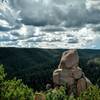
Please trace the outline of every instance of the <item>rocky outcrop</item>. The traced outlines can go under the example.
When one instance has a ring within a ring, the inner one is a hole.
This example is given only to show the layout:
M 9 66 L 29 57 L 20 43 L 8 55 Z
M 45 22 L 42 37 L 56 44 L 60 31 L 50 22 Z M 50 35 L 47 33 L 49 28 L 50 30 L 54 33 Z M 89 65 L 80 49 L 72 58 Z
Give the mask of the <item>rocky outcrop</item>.
M 56 69 L 53 73 L 53 81 L 55 85 L 63 85 L 67 84 L 66 85 L 68 92 L 69 95 L 81 95 L 79 94 L 87 88 L 92 84 L 88 78 L 87 79 L 84 73 L 80 67 L 78 66 L 79 64 L 79 57 L 77 51 L 78 50 L 71 49 L 73 50 L 69 50 L 63 53 L 61 59 L 59 66 L 58 64 L 58 69 Z

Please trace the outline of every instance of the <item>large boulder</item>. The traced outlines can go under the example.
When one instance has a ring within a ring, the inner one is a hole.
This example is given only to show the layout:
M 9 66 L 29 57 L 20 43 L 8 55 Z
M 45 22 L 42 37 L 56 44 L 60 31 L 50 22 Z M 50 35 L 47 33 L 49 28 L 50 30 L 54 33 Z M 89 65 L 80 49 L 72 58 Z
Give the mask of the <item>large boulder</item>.
M 59 65 L 58 68 L 65 69 L 69 69 L 73 67 L 78 66 L 79 62 L 79 58 L 78 54 L 76 50 L 68 50 L 70 51 L 65 51 L 63 54 Z
M 78 66 L 79 62 L 79 57 L 77 51 L 78 50 L 76 50 L 72 49 L 74 50 L 69 50 L 63 53 L 59 64 L 58 66 L 58 70 L 57 68 L 53 73 L 53 81 L 55 85 L 65 85 L 65 83 L 68 90 L 68 94 L 71 95 L 80 95 L 80 93 L 89 87 L 91 83 L 88 78 L 86 78 L 84 73 L 80 67 Z

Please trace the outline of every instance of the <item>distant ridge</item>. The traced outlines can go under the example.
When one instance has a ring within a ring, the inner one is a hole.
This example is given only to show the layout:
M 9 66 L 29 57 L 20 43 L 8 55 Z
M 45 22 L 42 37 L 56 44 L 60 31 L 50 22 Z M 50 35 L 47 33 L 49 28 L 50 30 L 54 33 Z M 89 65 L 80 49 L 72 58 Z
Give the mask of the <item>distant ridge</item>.
M 30 48 L 15 48 L 11 47 L 7 48 L 5 47 L 1 47 L 0 50 L 0 64 L 3 64 L 7 73 L 8 73 L 8 77 L 6 78 L 10 79 L 14 77 L 16 77 L 23 80 L 25 84 L 27 84 L 32 87 L 33 87 L 33 84 L 37 86 L 36 87 L 40 89 L 44 88 L 44 84 L 48 84 L 47 83 L 52 81 L 52 74 L 53 70 L 57 68 L 59 61 L 63 51 L 65 51 L 65 49 L 48 49 Z M 83 49 L 79 49 L 78 51 L 80 58 L 80 68 L 81 66 L 83 70 L 90 79 L 94 84 L 100 77 L 100 75 L 96 75 L 98 76 L 94 79 L 92 78 L 95 76 L 91 75 L 92 72 L 92 68 L 88 67 L 87 66 L 87 62 L 92 59 L 97 58 L 97 57 L 100 58 L 100 50 Z M 95 73 L 99 73 L 98 72 L 100 69 L 100 67 L 97 71 L 94 67 L 95 71 Z M 39 85 L 39 84 L 43 84 L 43 87 L 40 88 Z M 36 84 L 38 83 L 38 87 Z

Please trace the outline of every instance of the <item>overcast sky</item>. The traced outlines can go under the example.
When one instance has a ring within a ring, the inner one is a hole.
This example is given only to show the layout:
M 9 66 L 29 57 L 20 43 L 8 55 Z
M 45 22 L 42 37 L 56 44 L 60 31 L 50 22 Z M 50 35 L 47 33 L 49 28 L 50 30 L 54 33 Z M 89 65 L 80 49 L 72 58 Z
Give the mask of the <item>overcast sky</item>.
M 86 47 L 92 48 L 91 46 L 98 48 L 100 48 L 99 41 L 100 43 L 100 0 L 4 0 L 9 2 L 3 3 L 5 4 L 0 3 L 0 45 L 7 46 L 13 46 L 24 47 L 22 46 L 29 47 L 34 47 L 34 45 L 40 47 L 62 47 L 72 47 L 79 48 Z M 91 43 L 89 46 L 86 44 Z
M 13 9 L 21 10 L 21 16 L 23 19 L 23 23 L 26 24 L 31 24 L 37 26 L 54 25 L 58 26 L 73 27 L 79 27 L 83 26 L 87 24 L 99 24 L 100 22 L 100 1 L 98 0 L 8 0 L 10 1 L 10 5 L 14 8 Z

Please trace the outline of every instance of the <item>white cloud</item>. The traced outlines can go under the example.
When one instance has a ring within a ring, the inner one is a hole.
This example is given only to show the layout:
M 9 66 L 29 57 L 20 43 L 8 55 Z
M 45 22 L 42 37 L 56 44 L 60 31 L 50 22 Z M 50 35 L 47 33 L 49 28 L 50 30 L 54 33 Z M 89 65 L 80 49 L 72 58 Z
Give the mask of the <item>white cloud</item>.
M 92 8 L 100 10 L 100 0 L 86 0 L 86 5 L 87 9 L 91 10 L 90 9 Z

